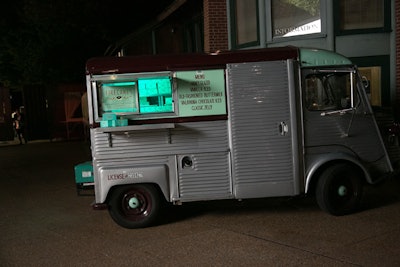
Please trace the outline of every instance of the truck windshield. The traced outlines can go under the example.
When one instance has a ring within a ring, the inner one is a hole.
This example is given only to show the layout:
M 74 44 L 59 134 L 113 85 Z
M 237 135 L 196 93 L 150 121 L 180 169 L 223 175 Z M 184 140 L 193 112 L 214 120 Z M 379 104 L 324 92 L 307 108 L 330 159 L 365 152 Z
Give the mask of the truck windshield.
M 324 71 L 314 71 L 306 75 L 304 80 L 305 90 L 305 103 L 308 110 L 322 111 L 331 110 L 339 110 L 353 108 L 355 103 L 357 103 L 356 97 L 357 93 L 354 93 L 355 76 L 352 71 L 344 71 L 340 72 L 323 70 Z

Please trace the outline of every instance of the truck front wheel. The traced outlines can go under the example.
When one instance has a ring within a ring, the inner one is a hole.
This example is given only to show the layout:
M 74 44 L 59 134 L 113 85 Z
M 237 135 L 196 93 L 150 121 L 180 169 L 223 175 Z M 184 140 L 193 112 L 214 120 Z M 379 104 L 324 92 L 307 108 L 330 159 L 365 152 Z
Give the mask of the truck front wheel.
M 133 185 L 119 186 L 113 190 L 109 202 L 109 212 L 114 221 L 122 227 L 133 229 L 134 228 L 140 228 L 149 226 L 154 223 L 159 212 L 160 208 L 160 198 L 158 190 L 152 185 L 136 184 L 131 184 Z
M 321 175 L 317 183 L 316 192 L 316 199 L 318 204 L 321 209 L 333 215 L 338 215 L 336 216 L 345 215 L 353 212 L 358 209 L 361 201 L 362 189 L 362 174 L 352 166 L 345 163 L 329 166 Z

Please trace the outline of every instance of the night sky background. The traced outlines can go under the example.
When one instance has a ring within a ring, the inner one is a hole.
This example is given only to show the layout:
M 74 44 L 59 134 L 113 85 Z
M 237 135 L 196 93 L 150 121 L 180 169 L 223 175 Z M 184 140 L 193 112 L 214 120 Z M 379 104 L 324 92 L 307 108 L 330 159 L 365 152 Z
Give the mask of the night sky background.
M 173 0 L 83 0 L 15 0 L 0 2 L 0 83 L 12 89 L 21 87 L 25 84 L 54 84 L 80 82 L 84 80 L 85 63 L 90 57 L 103 55 L 109 46 L 125 36 L 151 21 L 170 4 Z

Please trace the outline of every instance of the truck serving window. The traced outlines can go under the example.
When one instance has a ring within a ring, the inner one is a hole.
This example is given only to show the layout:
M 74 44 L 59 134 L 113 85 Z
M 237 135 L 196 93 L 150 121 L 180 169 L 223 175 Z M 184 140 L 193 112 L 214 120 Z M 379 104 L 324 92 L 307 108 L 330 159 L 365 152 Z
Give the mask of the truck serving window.
M 138 82 L 139 99 L 140 113 L 150 113 L 169 112 L 173 112 L 173 103 L 171 83 L 169 77 L 164 77 L 162 78 L 139 79 Z
M 105 113 L 112 113 L 106 115 L 114 116 L 120 119 L 126 119 L 131 120 L 172 118 L 183 117 L 192 117 L 226 115 L 227 111 L 225 88 L 225 73 L 223 69 L 212 69 L 208 70 L 194 70 L 170 72 L 148 73 L 129 73 L 93 76 L 91 83 L 93 91 L 93 105 L 95 113 L 94 118 L 96 122 L 102 121 Z
M 328 72 L 324 71 L 322 72 L 316 72 L 306 75 L 304 82 L 305 82 L 305 103 L 308 110 L 322 111 L 333 110 L 340 110 L 353 108 L 356 101 L 357 94 L 354 91 L 355 78 L 352 72 Z
M 99 94 L 102 112 L 101 113 L 111 112 L 112 113 L 134 113 L 138 111 L 137 105 L 136 88 L 137 82 L 117 82 L 113 83 L 100 83 Z
M 103 113 L 114 113 L 118 115 L 148 114 L 151 113 L 169 113 L 174 112 L 172 82 L 170 76 L 164 77 L 136 78 L 129 79 L 129 81 L 97 81 L 98 111 L 98 117 L 102 117 Z

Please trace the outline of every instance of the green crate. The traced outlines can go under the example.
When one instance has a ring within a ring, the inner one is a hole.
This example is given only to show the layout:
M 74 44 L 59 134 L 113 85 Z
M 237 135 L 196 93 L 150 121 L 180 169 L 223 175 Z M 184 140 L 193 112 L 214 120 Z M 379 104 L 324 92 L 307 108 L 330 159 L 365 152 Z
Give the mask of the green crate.
M 81 184 L 94 183 L 93 170 L 93 166 L 91 161 L 89 161 L 76 165 L 75 168 L 75 181 L 77 184 Z

